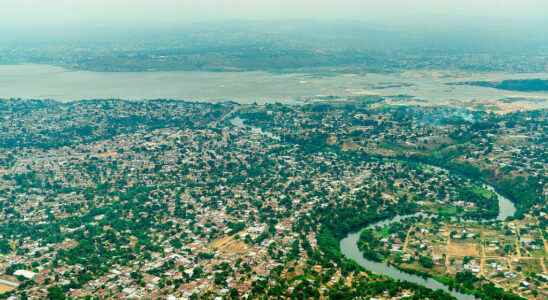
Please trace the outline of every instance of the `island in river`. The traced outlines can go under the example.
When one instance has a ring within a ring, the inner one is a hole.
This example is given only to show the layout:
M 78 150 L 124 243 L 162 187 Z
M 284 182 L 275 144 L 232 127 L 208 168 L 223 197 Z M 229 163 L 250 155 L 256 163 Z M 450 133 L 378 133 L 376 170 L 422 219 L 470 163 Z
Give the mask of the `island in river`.
M 512 91 L 529 92 L 544 92 L 548 91 L 548 80 L 544 79 L 537 78 L 535 79 L 527 79 L 505 80 L 496 82 L 490 81 L 475 81 L 460 83 L 459 84 L 482 87 L 492 88 L 502 90 Z

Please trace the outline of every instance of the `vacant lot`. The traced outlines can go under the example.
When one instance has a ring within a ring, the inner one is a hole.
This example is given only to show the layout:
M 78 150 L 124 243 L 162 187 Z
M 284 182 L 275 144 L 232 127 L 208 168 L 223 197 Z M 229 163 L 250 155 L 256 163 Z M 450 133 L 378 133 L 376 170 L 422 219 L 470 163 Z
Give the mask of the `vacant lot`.
M 0 294 L 7 292 L 9 292 L 15 289 L 14 287 L 6 285 L 0 283 Z
M 452 242 L 448 245 L 447 249 L 448 255 L 451 256 L 457 257 L 472 256 L 479 257 L 478 244 L 474 243 L 460 243 Z
M 239 240 L 237 240 L 230 236 L 215 240 L 211 245 L 212 249 L 221 251 L 221 252 L 229 254 L 238 254 L 245 253 L 247 250 L 247 245 L 243 242 Z

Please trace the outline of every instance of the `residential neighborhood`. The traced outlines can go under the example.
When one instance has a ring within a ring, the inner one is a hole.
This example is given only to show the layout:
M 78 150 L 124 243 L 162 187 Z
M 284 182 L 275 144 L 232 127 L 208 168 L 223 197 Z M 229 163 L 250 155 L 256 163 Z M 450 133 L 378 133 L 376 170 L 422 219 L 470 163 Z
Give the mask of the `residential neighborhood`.
M 379 106 L 383 100 L 359 97 L 342 103 L 315 102 L 304 106 L 264 105 L 212 104 L 164 100 L 140 102 L 98 100 L 69 103 L 37 100 L 0 102 L 0 287 L 4 298 L 58 299 L 60 294 L 74 299 L 141 298 L 191 299 L 233 299 L 295 294 L 299 297 L 332 297 L 342 294 L 365 293 L 376 299 L 393 299 L 415 294 L 446 300 L 444 291 L 432 291 L 411 283 L 402 286 L 386 276 L 373 277 L 341 255 L 338 243 L 345 235 L 375 221 L 416 212 L 436 215 L 440 218 L 414 220 L 383 229 L 370 236 L 371 247 L 362 247 L 365 256 L 389 260 L 401 267 L 451 279 L 467 272 L 500 288 L 496 293 L 512 293 L 536 300 L 546 295 L 546 167 L 545 158 L 546 112 L 515 112 L 510 123 L 506 116 L 451 108 Z M 511 220 L 490 221 L 509 208 L 501 208 L 497 191 L 509 197 Z M 457 156 L 451 152 L 453 147 L 461 149 Z M 481 285 L 469 286 L 487 293 Z

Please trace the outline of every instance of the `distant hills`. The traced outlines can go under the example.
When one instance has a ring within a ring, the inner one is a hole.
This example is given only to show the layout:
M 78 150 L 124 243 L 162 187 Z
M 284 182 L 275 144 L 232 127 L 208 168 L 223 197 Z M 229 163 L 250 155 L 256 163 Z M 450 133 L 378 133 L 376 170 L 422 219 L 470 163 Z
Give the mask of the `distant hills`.
M 407 28 L 354 21 L 333 21 L 295 20 L 266 22 L 254 21 L 230 21 L 218 23 L 200 23 L 184 25 L 127 28 L 113 27 L 101 27 L 70 29 L 51 29 L 46 32 L 16 33 L 0 27 L 0 64 L 19 64 L 24 63 L 47 64 L 80 70 L 112 72 L 171 71 L 264 71 L 279 73 L 329 71 L 357 73 L 362 72 L 388 72 L 421 69 L 447 69 L 477 72 L 502 72 L 537 73 L 548 72 L 548 39 L 539 32 L 532 37 L 527 34 L 518 35 L 504 26 L 484 26 L 477 22 L 464 27 L 440 28 L 421 26 Z M 529 33 L 534 30 L 517 30 Z

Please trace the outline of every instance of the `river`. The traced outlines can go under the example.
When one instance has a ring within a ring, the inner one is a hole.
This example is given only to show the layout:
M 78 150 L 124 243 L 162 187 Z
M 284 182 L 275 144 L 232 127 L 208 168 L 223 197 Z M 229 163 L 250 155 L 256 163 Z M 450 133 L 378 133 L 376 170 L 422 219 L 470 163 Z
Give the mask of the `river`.
M 341 252 L 349 259 L 353 260 L 361 266 L 374 273 L 384 275 L 399 280 L 411 282 L 434 290 L 439 289 L 443 290 L 460 300 L 473 300 L 477 299 L 476 297 L 453 291 L 443 284 L 433 279 L 420 277 L 420 276 L 408 274 L 401 271 L 394 267 L 390 266 L 386 262 L 381 263 L 372 261 L 364 258 L 357 245 L 361 232 L 367 228 L 371 228 L 375 227 L 388 225 L 414 216 L 421 215 L 421 213 L 411 215 L 401 216 L 375 223 L 357 232 L 350 234 L 340 242 Z M 499 211 L 498 220 L 503 220 L 515 214 L 516 210 L 514 204 L 505 197 L 496 192 L 492 186 L 485 187 L 497 194 L 499 202 Z
M 412 70 L 400 73 L 381 74 L 377 73 L 357 74 L 314 74 L 298 73 L 276 74 L 265 72 L 209 72 L 187 71 L 157 72 L 95 72 L 67 69 L 60 67 L 44 65 L 0 65 L 0 98 L 24 98 L 53 99 L 63 101 L 71 101 L 85 99 L 124 99 L 135 100 L 164 98 L 200 101 L 220 101 L 231 100 L 241 103 L 259 103 L 274 102 L 297 103 L 326 96 L 345 97 L 365 95 L 390 96 L 406 94 L 413 96 L 419 100 L 434 104 L 451 104 L 455 101 L 486 100 L 512 98 L 548 99 L 548 93 L 525 93 L 499 90 L 488 88 L 464 85 L 446 85 L 454 82 L 487 80 L 534 78 L 548 78 L 548 73 L 537 74 L 489 73 L 424 70 Z M 548 101 L 544 101 L 542 105 L 548 106 Z

